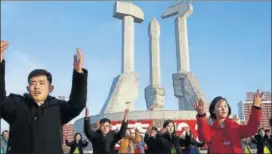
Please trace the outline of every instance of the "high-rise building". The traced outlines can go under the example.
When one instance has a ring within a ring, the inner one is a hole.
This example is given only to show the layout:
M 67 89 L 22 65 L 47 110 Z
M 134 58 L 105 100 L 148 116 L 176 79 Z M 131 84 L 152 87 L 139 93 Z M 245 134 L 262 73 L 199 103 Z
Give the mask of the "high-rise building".
M 63 142 L 63 146 L 62 146 L 64 153 L 68 153 L 70 149 L 70 147 L 68 147 L 65 143 L 65 135 L 66 137 L 66 138 L 68 141 L 69 142 L 73 141 L 74 137 L 74 129 L 73 124 L 66 124 L 64 125 L 63 126 L 62 132 L 63 136 L 62 134 Z
M 270 127 L 269 121 L 271 117 L 271 97 L 271 92 L 264 92 L 263 97 L 263 101 L 261 105 L 262 111 L 261 117 L 261 121 L 260 128 L 268 129 L 272 129 Z M 241 119 L 246 123 L 248 121 L 253 103 L 254 92 L 247 92 L 246 95 L 246 99 L 241 101 L 238 103 L 239 117 Z

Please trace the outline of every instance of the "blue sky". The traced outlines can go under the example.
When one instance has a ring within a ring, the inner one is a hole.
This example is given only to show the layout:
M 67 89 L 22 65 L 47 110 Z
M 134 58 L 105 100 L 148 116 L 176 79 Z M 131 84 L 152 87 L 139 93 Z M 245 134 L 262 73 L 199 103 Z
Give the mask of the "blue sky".
M 10 41 L 10 48 L 6 51 L 7 66 L 7 92 L 20 93 L 26 92 L 27 76 L 30 71 L 35 68 L 45 68 L 52 72 L 55 89 L 52 95 L 69 97 L 71 82 L 73 55 L 78 47 L 83 49 L 85 57 L 85 67 L 89 70 L 88 87 L 88 106 L 92 114 L 98 113 L 107 98 L 113 78 L 121 72 L 121 21 L 113 17 L 113 2 L 26 2 L 1 2 L 1 38 Z M 193 2 L 194 11 L 188 20 L 188 28 L 191 70 L 197 77 L 208 100 L 219 95 L 226 97 L 233 109 L 237 114 L 237 103 L 245 98 L 245 92 L 258 90 L 270 91 L 271 83 L 271 2 Z M 144 10 L 146 20 L 141 24 L 135 24 L 135 70 L 140 74 L 140 87 L 139 96 L 135 104 L 137 110 L 146 109 L 144 94 L 144 89 L 149 83 L 148 23 L 155 16 L 161 25 L 161 71 L 162 85 L 166 90 L 165 109 L 178 109 L 178 100 L 173 96 L 172 79 L 172 73 L 176 73 L 176 55 L 174 29 L 174 18 L 160 19 L 161 15 L 167 7 L 176 2 L 134 2 Z M 4 122 L 1 129 L 9 128 Z

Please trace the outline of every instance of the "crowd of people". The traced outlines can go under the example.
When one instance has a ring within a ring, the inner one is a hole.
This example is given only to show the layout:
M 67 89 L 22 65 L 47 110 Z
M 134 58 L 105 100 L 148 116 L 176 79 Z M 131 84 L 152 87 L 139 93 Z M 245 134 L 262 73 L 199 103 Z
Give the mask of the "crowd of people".
M 139 153 L 156 154 L 190 154 L 199 153 L 198 147 L 208 146 L 208 153 L 243 153 L 247 143 L 246 139 L 250 138 L 257 145 L 258 153 L 271 153 L 271 136 L 268 131 L 259 128 L 261 117 L 262 92 L 257 91 L 254 96 L 250 117 L 247 124 L 243 125 L 230 118 L 231 112 L 231 108 L 226 99 L 220 96 L 213 99 L 209 107 L 209 117 L 206 113 L 204 103 L 201 99 L 196 101 L 194 107 L 197 113 L 196 118 L 198 127 L 197 131 L 199 139 L 199 142 L 195 140 L 194 135 L 188 127 L 184 127 L 185 133 L 179 137 L 176 133 L 175 123 L 171 120 L 166 120 L 160 130 L 153 126 L 149 127 L 145 134 L 142 138 L 136 128 L 134 135 L 131 129 L 128 129 L 128 111 L 126 109 L 120 130 L 111 130 L 111 120 L 107 118 L 100 119 L 99 123 L 96 130 L 90 129 L 90 118 L 87 108 L 84 123 L 84 132 L 88 140 L 82 140 L 82 135 L 78 133 L 75 136 L 74 141 L 70 142 L 66 141 L 66 145 L 71 147 L 70 153 L 83 153 L 83 148 L 87 146 L 89 142 L 93 145 L 93 154 Z M 4 54 L 8 45 L 8 41 L 1 41 L 0 64 L 0 118 L 2 118 L 10 125 L 10 132 L 3 132 L 1 139 L 1 151 L 3 139 L 3 153 L 12 154 L 24 153 L 25 154 L 63 154 L 61 127 L 80 114 L 83 109 L 86 108 L 87 94 L 87 83 L 88 71 L 83 68 L 83 54 L 79 48 L 74 56 L 71 94 L 68 101 L 60 100 L 49 95 L 54 89 L 51 73 L 43 69 L 36 69 L 31 72 L 27 78 L 28 84 L 27 88 L 28 93 L 21 95 L 11 93 L 8 97 L 6 94 L 5 79 L 5 65 Z M 119 150 L 114 149 L 116 144 L 120 144 Z
M 159 146 L 158 139 L 156 142 L 156 137 L 160 135 L 163 130 L 159 131 L 155 126 L 149 126 L 146 132 L 143 137 L 137 129 L 134 130 L 135 133 L 132 133 L 132 128 L 126 130 L 125 136 L 116 143 L 121 147 L 118 148 L 114 147 L 114 153 L 117 154 L 133 153 L 140 154 L 161 154 L 161 149 L 157 147 Z M 251 153 L 252 149 L 251 147 L 255 145 L 258 154 L 263 154 L 270 153 L 272 142 L 272 136 L 270 130 L 265 130 L 262 128 L 260 128 L 257 134 L 249 138 L 243 139 L 241 144 L 242 144 L 243 153 Z M 200 148 L 204 147 L 205 143 L 200 142 L 195 139 L 193 134 L 189 127 L 184 127 L 185 133 L 180 135 L 180 139 L 179 143 L 181 154 L 200 154 Z M 83 154 L 83 149 L 87 147 L 89 143 L 89 140 L 82 140 L 82 134 L 78 133 L 75 133 L 73 141 L 69 142 L 67 139 L 67 136 L 65 136 L 65 145 L 70 147 L 69 154 Z M 1 135 L 1 150 L 0 154 L 5 154 L 7 149 L 8 138 L 9 132 L 6 130 L 4 130 Z M 173 123 L 171 120 L 165 122 L 165 125 L 170 122 Z M 97 129 L 99 131 L 99 125 Z
M 159 130 L 153 126 L 149 126 L 143 137 L 138 129 L 128 128 L 128 118 L 127 120 L 128 110 L 126 110 L 122 125 L 120 130 L 111 130 L 111 120 L 106 118 L 100 120 L 96 130 L 92 129 L 90 126 L 90 121 L 89 116 L 87 108 L 85 112 L 84 131 L 86 136 L 93 146 L 93 154 L 99 154 L 103 153 L 108 154 L 125 154 L 129 153 L 148 154 L 170 154 L 175 153 L 177 154 L 186 153 L 190 154 L 199 153 L 199 147 L 202 147 L 206 144 L 196 141 L 193 135 L 192 131 L 190 131 L 189 127 L 184 127 L 185 133 L 178 136 L 176 134 L 176 130 L 174 122 L 171 120 L 166 120 L 163 125 L 163 128 Z M 70 145 L 77 145 L 78 149 L 82 149 L 88 145 L 88 141 L 80 141 L 82 138 L 81 134 L 77 133 L 78 137 L 77 139 L 76 136 L 72 142 L 66 141 L 66 145 L 71 147 L 69 154 L 76 153 L 76 148 Z M 117 143 L 119 146 L 118 150 L 116 147 Z M 80 154 L 83 154 L 82 150 L 80 150 Z M 81 145 L 81 142 L 86 143 Z M 168 151 L 170 147 L 171 151 Z
M 154 126 L 149 126 L 149 127 L 142 137 L 139 130 L 135 128 L 127 128 L 127 117 L 128 111 L 125 112 L 125 116 L 120 130 L 115 131 L 110 129 L 111 125 L 111 120 L 106 118 L 101 119 L 98 125 L 95 130 L 90 127 L 90 124 L 88 110 L 86 109 L 85 113 L 84 130 L 85 134 L 90 142 L 93 144 L 93 153 L 96 154 L 102 153 L 111 154 L 130 154 L 134 153 L 141 154 L 200 154 L 200 148 L 204 147 L 207 142 L 205 143 L 197 141 L 189 127 L 184 127 L 184 133 L 177 137 L 175 123 L 171 120 L 166 120 L 160 130 Z M 252 136 L 246 136 L 241 139 L 241 147 L 239 152 L 230 152 L 233 153 L 252 153 L 252 149 L 250 145 L 255 143 L 258 154 L 270 153 L 272 144 L 272 138 L 270 130 L 265 130 L 260 128 L 257 134 Z M 227 146 L 222 148 L 227 151 L 220 152 L 223 153 L 227 153 L 228 148 L 227 143 L 222 143 Z M 235 117 L 227 120 L 233 121 L 235 127 L 237 120 Z M 212 146 L 208 146 L 209 148 L 209 153 L 218 153 L 212 151 Z M 71 147 L 70 154 L 74 153 L 75 149 Z M 231 113 L 227 111 L 223 114 L 229 115 Z M 229 138 L 232 136 L 228 135 L 223 137 Z M 117 150 L 116 145 L 120 145 Z M 80 144 L 79 149 L 83 148 Z M 222 139 L 221 138 L 222 142 L 227 142 Z M 239 126 L 242 128 L 247 126 Z M 224 123 L 228 124 L 227 121 Z M 214 104 L 214 109 L 216 106 Z M 240 134 L 241 136 L 244 134 Z M 230 141 L 233 139 L 229 139 Z M 218 137 L 219 135 L 215 136 Z

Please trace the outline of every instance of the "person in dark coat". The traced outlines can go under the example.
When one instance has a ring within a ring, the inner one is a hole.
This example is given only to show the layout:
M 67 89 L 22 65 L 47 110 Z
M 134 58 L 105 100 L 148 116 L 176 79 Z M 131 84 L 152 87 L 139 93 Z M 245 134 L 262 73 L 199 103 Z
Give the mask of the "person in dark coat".
M 271 140 L 272 142 L 272 137 L 271 133 L 269 129 L 268 129 L 266 130 L 265 131 L 265 136 L 264 136 L 269 142 L 269 144 L 270 142 L 272 146 Z
M 174 122 L 171 120 L 166 120 L 163 125 L 163 127 L 157 135 L 156 138 L 158 141 L 158 146 L 157 144 L 158 150 L 161 154 L 181 154 L 182 152 L 181 153 L 180 141 L 180 137 L 177 136 L 176 133 Z
M 82 140 L 82 135 L 80 133 L 76 133 L 74 136 L 74 140 L 71 142 L 70 142 L 66 139 L 66 135 L 65 138 L 65 144 L 70 147 L 70 149 L 69 154 L 83 154 L 83 148 L 86 148 L 88 145 L 88 141 L 84 140 Z
M 264 147 L 267 146 L 271 151 L 271 145 L 270 145 L 268 137 L 264 136 L 267 134 L 265 134 L 265 130 L 262 128 L 261 127 L 258 131 L 258 134 L 253 137 L 252 139 L 252 143 L 256 144 L 257 148 L 257 153 L 260 154 L 264 153 Z
M 265 134 L 264 138 L 266 139 L 266 143 L 271 152 L 272 152 L 272 136 L 270 130 L 266 129 L 268 130 L 265 130 Z
M 71 93 L 68 101 L 56 99 L 48 94 L 53 91 L 52 76 L 48 71 L 41 69 L 37 69 L 31 72 L 28 77 L 28 85 L 27 87 L 28 93 L 23 95 L 11 94 L 6 97 L 5 82 L 5 62 L 3 58 L 4 50 L 6 47 L 3 45 L 8 43 L 2 40 L 1 42 L 0 78 L 0 105 L 1 117 L 10 125 L 10 133 L 7 150 L 7 154 L 63 154 L 62 143 L 62 126 L 80 114 L 80 113 L 84 108 L 86 104 L 87 94 L 87 70 L 83 69 L 83 57 L 82 52 L 78 49 L 74 59 L 74 67 Z
M 144 137 L 144 142 L 146 143 L 147 147 L 147 149 L 145 153 L 148 154 L 155 154 L 159 153 L 157 145 L 158 145 L 158 140 L 156 140 L 156 136 L 158 132 L 158 129 L 157 128 L 153 126 L 149 126 L 146 133 Z
M 125 111 L 124 117 L 121 128 L 118 132 L 111 130 L 110 129 L 111 125 L 111 121 L 109 119 L 105 118 L 104 118 L 100 120 L 99 129 L 95 131 L 90 128 L 90 119 L 89 114 L 87 108 L 85 114 L 84 127 L 84 131 L 86 136 L 91 142 L 93 146 L 93 154 L 115 154 L 115 146 L 117 142 L 125 136 L 128 124 L 128 110 Z
M 185 147 L 186 148 L 182 151 L 183 153 L 184 154 L 200 154 L 200 150 L 199 149 L 200 147 L 204 147 L 205 145 L 205 143 L 198 142 L 198 141 L 194 139 L 194 136 L 192 130 L 191 132 L 188 126 L 186 127 L 185 128 L 185 137 L 183 138 L 183 142 L 180 142 L 181 146 Z

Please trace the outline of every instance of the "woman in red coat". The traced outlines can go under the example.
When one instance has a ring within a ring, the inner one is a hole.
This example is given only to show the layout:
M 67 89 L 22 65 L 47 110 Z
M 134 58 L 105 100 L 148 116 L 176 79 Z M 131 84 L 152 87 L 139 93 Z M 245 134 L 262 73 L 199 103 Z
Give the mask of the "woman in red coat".
M 236 121 L 229 118 L 229 116 L 231 113 L 231 109 L 225 98 L 221 97 L 221 96 L 214 98 L 209 107 L 210 119 L 207 118 L 204 109 L 205 109 L 203 100 L 199 100 L 195 103 L 194 107 L 198 114 L 197 115 L 198 133 L 200 141 L 208 144 L 209 148 L 209 153 L 243 153 L 241 146 L 241 139 L 253 136 L 257 131 L 260 124 L 261 118 L 261 107 L 260 109 L 262 93 L 261 95 L 258 90 L 254 95 L 253 101 L 253 105 L 249 119 L 247 125 L 239 125 Z

